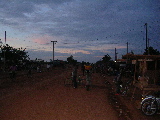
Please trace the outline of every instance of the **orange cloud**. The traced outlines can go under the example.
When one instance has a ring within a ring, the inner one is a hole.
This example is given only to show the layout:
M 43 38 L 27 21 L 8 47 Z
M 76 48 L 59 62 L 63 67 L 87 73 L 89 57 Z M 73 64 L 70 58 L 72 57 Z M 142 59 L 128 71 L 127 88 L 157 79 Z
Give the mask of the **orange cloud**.
M 63 48 L 59 49 L 57 47 L 56 51 L 60 53 L 64 53 L 73 54 L 79 53 L 86 54 L 92 54 L 88 51 L 83 50 L 79 50 L 73 49 L 75 50 L 71 49 L 64 49 L 66 48 L 62 49 Z
M 35 37 L 35 35 L 32 40 L 32 41 L 39 44 L 45 44 L 49 42 L 50 39 L 50 42 L 53 38 L 51 36 L 45 35 L 43 36 L 39 36 Z
M 103 58 L 105 56 L 95 56 L 93 57 L 99 58 Z

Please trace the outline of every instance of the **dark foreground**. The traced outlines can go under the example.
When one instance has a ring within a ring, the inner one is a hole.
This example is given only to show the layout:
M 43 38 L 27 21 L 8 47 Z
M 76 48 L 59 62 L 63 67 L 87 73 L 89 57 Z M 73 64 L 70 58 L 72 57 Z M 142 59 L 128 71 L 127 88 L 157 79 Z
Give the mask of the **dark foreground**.
M 143 120 L 158 119 L 158 115 L 150 117 L 145 116 L 138 110 L 135 107 L 131 109 L 131 107 L 128 108 L 125 104 L 126 100 L 122 98 L 120 102 L 119 96 L 115 96 L 111 88 L 112 84 L 105 84 L 106 80 L 112 79 L 112 77 L 103 77 L 98 73 L 94 73 L 92 77 L 92 86 L 89 91 L 86 91 L 84 84 L 75 89 L 70 85 L 64 86 L 64 80 L 69 77 L 72 69 L 63 70 L 64 72 L 60 69 L 56 69 L 48 72 L 38 73 L 34 74 L 31 79 L 25 76 L 21 76 L 17 78 L 16 82 L 1 85 L 0 98 L 0 119 L 3 120 L 126 120 L 124 119 Z M 81 74 L 81 70 L 77 73 Z M 130 104 L 129 100 L 127 104 Z

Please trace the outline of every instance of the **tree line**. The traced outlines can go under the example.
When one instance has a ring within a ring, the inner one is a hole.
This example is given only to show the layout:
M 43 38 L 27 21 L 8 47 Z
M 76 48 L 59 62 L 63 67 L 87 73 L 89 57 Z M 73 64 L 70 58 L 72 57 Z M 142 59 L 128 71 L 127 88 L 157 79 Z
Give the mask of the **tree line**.
M 0 48 L 0 62 L 2 65 L 5 61 L 5 64 L 18 64 L 20 61 L 25 62 L 23 61 L 28 61 L 30 60 L 29 56 L 28 54 L 27 56 L 28 52 L 26 52 L 26 48 L 21 48 L 23 47 L 18 48 L 14 48 L 7 44 L 5 45 L 1 45 Z M 146 54 L 153 55 L 160 55 L 160 52 L 156 49 L 152 48 L 154 47 L 150 47 L 146 49 L 145 48 L 143 55 L 148 55 Z M 107 54 L 103 56 L 101 60 L 97 61 L 97 63 L 100 62 L 107 63 L 105 62 L 111 61 L 112 58 Z M 78 61 L 73 58 L 73 55 L 69 56 L 67 59 L 67 63 L 72 64 L 76 64 L 77 62 Z M 134 54 L 133 52 L 130 53 Z

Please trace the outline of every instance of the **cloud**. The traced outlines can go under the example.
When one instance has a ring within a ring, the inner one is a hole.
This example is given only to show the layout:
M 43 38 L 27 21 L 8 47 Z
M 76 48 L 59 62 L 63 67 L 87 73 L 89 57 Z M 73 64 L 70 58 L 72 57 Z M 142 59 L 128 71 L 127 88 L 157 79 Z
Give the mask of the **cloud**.
M 57 52 L 63 53 L 74 54 L 78 53 L 87 54 L 91 54 L 91 52 L 84 50 L 79 50 L 75 49 L 71 48 L 73 49 L 56 49 Z
M 45 35 L 34 35 L 33 39 L 31 40 L 34 42 L 40 44 L 45 44 L 50 43 L 53 39 L 54 41 L 54 37 L 53 36 Z
M 46 0 L 48 1 L 40 0 L 13 0 L 8 2 L 0 0 L 0 27 L 5 30 L 9 33 L 17 32 L 17 34 L 23 34 L 14 37 L 22 37 L 22 35 L 27 36 L 26 41 L 32 41 L 29 43 L 25 41 L 26 46 L 31 46 L 38 51 L 41 50 L 48 51 L 48 52 L 52 50 L 52 45 L 50 41 L 54 40 L 58 41 L 55 47 L 56 52 L 69 55 L 69 54 L 73 54 L 77 56 L 86 56 L 90 57 L 85 60 L 94 59 L 89 55 L 96 56 L 104 56 L 107 52 L 113 56 L 114 56 L 114 50 L 116 47 L 119 54 L 126 54 L 126 43 L 129 42 L 129 51 L 132 50 L 137 53 L 141 53 L 145 48 L 145 29 L 144 24 L 148 22 L 148 37 L 151 39 L 150 44 L 157 49 L 159 49 L 157 42 L 160 37 L 159 31 L 160 11 L 159 7 L 160 3 L 158 0 L 149 1 L 139 0 L 130 1 L 124 0 L 69 0 Z M 76 57 L 79 59 L 81 57 Z M 35 53 L 39 55 L 41 54 Z

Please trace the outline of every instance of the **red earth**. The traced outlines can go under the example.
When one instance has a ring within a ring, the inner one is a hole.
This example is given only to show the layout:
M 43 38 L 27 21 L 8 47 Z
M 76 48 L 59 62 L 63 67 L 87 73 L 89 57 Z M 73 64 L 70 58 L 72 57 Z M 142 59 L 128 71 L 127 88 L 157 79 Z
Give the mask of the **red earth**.
M 92 73 L 92 86 L 88 92 L 85 88 L 85 83 L 78 86 L 75 90 L 72 85 L 65 85 L 64 82 L 70 75 L 72 71 L 72 68 L 63 69 L 61 68 L 56 68 L 49 71 L 45 71 L 41 73 L 37 73 L 33 74 L 32 78 L 28 78 L 26 75 L 17 77 L 16 82 L 12 83 L 5 83 L 1 85 L 0 90 L 0 120 L 151 120 L 155 120 L 159 118 L 159 115 L 151 116 L 149 117 L 142 114 L 140 110 L 136 109 L 134 102 L 129 99 L 119 96 L 115 96 L 114 91 L 114 86 L 112 82 L 113 77 L 101 75 L 100 73 Z M 82 73 L 79 69 L 78 74 L 81 75 L 85 80 L 85 76 L 82 76 Z M 106 81 L 108 82 L 106 85 Z

